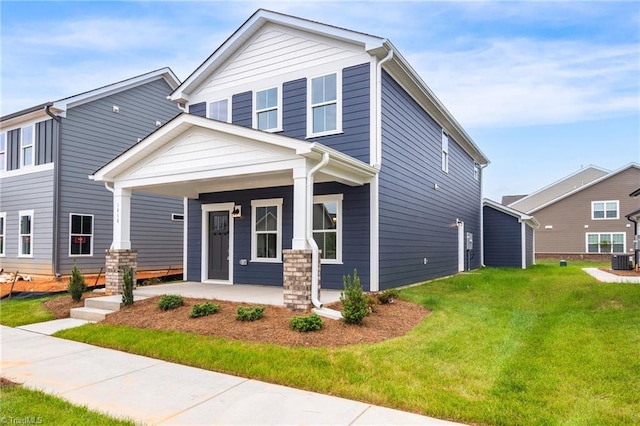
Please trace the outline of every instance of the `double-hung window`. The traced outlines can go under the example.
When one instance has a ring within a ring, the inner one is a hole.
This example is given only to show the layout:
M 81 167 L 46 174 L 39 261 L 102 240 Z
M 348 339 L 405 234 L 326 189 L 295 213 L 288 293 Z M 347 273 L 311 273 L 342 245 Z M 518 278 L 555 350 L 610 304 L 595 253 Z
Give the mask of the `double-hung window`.
M 308 91 L 310 100 L 308 118 L 310 125 L 310 132 L 309 136 L 320 136 L 326 134 L 331 134 L 340 132 L 342 127 L 341 106 L 341 80 L 339 72 L 313 78 L 311 78 Z
M 260 130 L 275 131 L 281 130 L 280 119 L 280 104 L 279 91 L 277 87 L 256 91 L 254 105 L 255 105 L 254 122 L 254 127 Z
M 6 237 L 5 239 L 6 227 L 6 212 L 0 212 L 0 257 L 4 257 L 6 253 L 5 250 L 5 243 Z
M 442 152 L 441 163 L 442 171 L 446 173 L 448 173 L 449 163 L 449 138 L 447 134 L 446 134 L 443 129 L 442 134 L 441 150 Z
M 72 214 L 70 216 L 70 239 L 69 252 L 70 256 L 92 256 L 93 240 L 93 215 Z
M 3 171 L 7 169 L 6 164 L 6 157 L 7 159 L 6 152 L 6 133 L 2 132 L 1 134 L 0 132 L 0 171 Z
M 231 118 L 230 104 L 229 99 L 224 99 L 213 102 L 209 102 L 208 108 L 209 106 L 208 117 L 215 120 L 226 122 L 231 122 L 230 118 Z
M 592 207 L 592 219 L 596 220 L 601 219 L 619 219 L 619 200 L 610 200 L 608 201 L 595 201 L 591 203 Z
M 625 253 L 625 233 L 586 233 L 587 247 L 587 253 Z
M 25 167 L 34 165 L 34 126 L 30 125 L 22 128 L 21 131 L 21 135 L 20 144 L 21 148 L 20 152 L 21 162 L 21 167 Z
M 340 263 L 342 259 L 342 194 L 333 195 L 315 196 L 313 208 L 313 236 L 316 243 L 321 251 L 321 258 L 323 263 Z
M 282 258 L 282 205 L 283 199 L 252 200 L 252 261 L 273 262 L 281 262 Z
M 33 247 L 34 213 L 33 209 L 28 211 L 19 211 L 19 257 L 33 257 Z

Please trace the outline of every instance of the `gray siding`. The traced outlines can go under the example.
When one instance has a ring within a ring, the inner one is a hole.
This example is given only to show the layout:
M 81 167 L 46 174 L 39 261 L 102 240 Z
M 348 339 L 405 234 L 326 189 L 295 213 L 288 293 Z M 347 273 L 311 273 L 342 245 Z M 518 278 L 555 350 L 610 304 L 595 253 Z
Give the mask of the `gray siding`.
M 525 260 L 527 268 L 528 267 L 534 264 L 534 229 L 529 226 L 526 226 L 525 234 L 526 242 L 526 255 Z
M 441 127 L 384 71 L 382 90 L 382 167 L 379 177 L 380 207 L 380 288 L 399 286 L 456 273 L 458 269 L 458 238 L 455 223 L 457 218 L 465 222 L 465 231 L 474 233 L 475 246 L 472 253 L 471 268 L 480 267 L 480 233 L 481 179 L 476 181 L 473 176 L 474 161 L 453 139 L 449 138 L 449 174 L 441 171 Z
M 252 127 L 252 92 L 250 91 L 242 93 L 233 95 L 232 100 L 232 123 L 246 127 Z
M 283 230 L 282 243 L 283 249 L 291 248 L 293 217 L 293 188 L 289 186 L 263 189 L 202 194 L 198 200 L 190 200 L 189 207 L 188 269 L 187 280 L 201 281 L 201 204 L 232 202 L 242 206 L 243 217 L 234 220 L 234 282 L 242 284 L 256 284 L 282 286 L 282 264 L 250 262 L 245 266 L 238 265 L 240 259 L 251 259 L 251 201 L 260 199 L 283 198 Z M 318 184 L 315 188 L 315 195 L 343 194 L 343 265 L 322 264 L 321 281 L 322 288 L 342 289 L 342 275 L 351 273 L 357 268 L 365 289 L 369 289 L 369 186 L 351 188 L 340 184 Z
M 189 105 L 189 113 L 195 115 L 202 117 L 206 117 L 206 102 L 202 102 L 197 104 L 191 105 Z
M 0 211 L 6 213 L 6 231 L 5 235 L 6 247 L 6 257 L 0 257 L 0 267 L 8 271 L 19 271 L 31 274 L 51 274 L 53 270 L 52 261 L 53 205 L 53 169 L 39 172 L 7 178 L 3 178 L 0 182 L 2 189 L 0 193 Z M 23 210 L 34 210 L 33 227 L 33 258 L 18 258 L 19 248 L 19 213 Z
M 7 132 L 7 166 L 6 170 L 14 170 L 19 168 L 20 164 L 20 128 Z
M 483 206 L 484 224 L 484 262 L 486 266 L 501 267 L 513 267 L 522 268 L 521 224 L 516 217 L 507 214 L 488 206 Z
M 54 145 L 57 138 L 58 123 L 55 120 L 52 119 L 41 122 L 35 124 L 35 164 L 38 165 L 54 162 Z
M 175 105 L 165 98 L 172 90 L 164 80 L 156 80 L 146 84 L 72 108 L 63 119 L 61 131 L 61 161 L 60 220 L 59 233 L 60 273 L 67 273 L 75 263 L 86 272 L 97 271 L 104 266 L 105 251 L 109 248 L 112 240 L 112 194 L 104 188 L 103 184 L 89 180 L 88 176 L 154 130 L 156 121 L 166 122 L 180 112 Z M 182 212 L 182 200 L 135 194 L 132 198 L 132 247 L 138 249 L 138 268 L 143 269 L 167 268 L 182 264 L 182 222 L 171 222 L 171 213 Z M 93 257 L 69 257 L 69 217 L 71 213 L 94 214 L 94 238 Z M 119 114 L 112 111 L 113 105 L 119 106 Z

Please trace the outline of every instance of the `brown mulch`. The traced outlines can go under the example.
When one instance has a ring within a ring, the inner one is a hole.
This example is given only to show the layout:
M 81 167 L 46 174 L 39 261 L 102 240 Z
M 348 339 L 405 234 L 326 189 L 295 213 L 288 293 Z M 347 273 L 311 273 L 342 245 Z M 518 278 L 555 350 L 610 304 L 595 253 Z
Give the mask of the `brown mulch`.
M 333 347 L 365 343 L 374 343 L 404 335 L 430 314 L 429 310 L 413 303 L 401 300 L 394 300 L 391 304 L 373 306 L 373 312 L 365 318 L 362 325 L 353 325 L 340 321 L 323 318 L 323 328 L 318 331 L 304 333 L 295 331 L 290 328 L 290 321 L 293 316 L 309 313 L 295 313 L 283 307 L 265 306 L 264 317 L 258 321 L 248 322 L 239 321 L 235 319 L 237 308 L 249 304 L 217 300 L 208 300 L 221 306 L 219 312 L 209 316 L 192 319 L 189 315 L 194 304 L 205 303 L 206 299 L 184 298 L 185 305 L 174 310 L 163 311 L 156 306 L 160 296 L 140 301 L 136 301 L 134 305 L 108 315 L 101 323 L 159 330 L 175 330 L 245 341 L 252 341 L 290 346 Z M 57 318 L 72 307 L 81 306 L 82 301 L 74 305 L 69 295 L 46 302 L 44 306 L 52 311 Z M 339 302 L 326 306 L 337 310 L 341 310 L 341 304 Z
M 19 384 L 9 380 L 3 377 L 0 377 L 0 388 L 15 386 L 18 386 Z M 2 423 L 4 423 L 3 421 Z
M 70 295 L 63 296 L 52 299 L 42 303 L 45 308 L 53 313 L 55 319 L 69 318 L 70 314 L 70 308 L 84 307 L 84 300 L 88 298 L 105 296 L 103 295 L 105 294 L 88 292 L 82 295 L 82 299 L 77 302 L 73 301 Z
M 598 268 L 601 270 L 605 272 L 613 274 L 619 276 L 623 276 L 640 277 L 640 271 L 630 270 L 613 270 L 609 268 Z

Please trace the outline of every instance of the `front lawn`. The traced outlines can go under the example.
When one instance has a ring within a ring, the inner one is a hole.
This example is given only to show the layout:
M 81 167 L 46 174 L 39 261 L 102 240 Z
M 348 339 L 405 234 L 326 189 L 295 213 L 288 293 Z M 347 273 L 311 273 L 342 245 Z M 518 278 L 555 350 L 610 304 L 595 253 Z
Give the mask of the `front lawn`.
M 425 306 L 434 312 L 407 335 L 380 343 L 331 349 L 280 346 L 201 336 L 184 332 L 147 330 L 97 324 L 61 331 L 58 336 L 185 364 L 373 403 L 442 418 L 477 424 L 640 424 L 640 284 L 600 284 L 579 269 L 585 263 L 569 262 L 569 267 L 559 267 L 556 262 L 547 262 L 524 271 L 515 269 L 487 269 L 433 282 L 403 290 L 402 297 Z
M 0 302 L 0 324 L 11 327 L 15 327 L 28 324 L 52 320 L 54 319 L 54 315 L 42 306 L 43 302 L 52 298 L 48 298 L 32 299 L 5 299 Z

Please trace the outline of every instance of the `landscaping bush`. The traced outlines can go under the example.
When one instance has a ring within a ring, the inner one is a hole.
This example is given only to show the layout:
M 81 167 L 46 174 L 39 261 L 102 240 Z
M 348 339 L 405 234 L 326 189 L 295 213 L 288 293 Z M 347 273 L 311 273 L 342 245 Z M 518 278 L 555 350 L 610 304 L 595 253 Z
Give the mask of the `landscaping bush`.
M 194 318 L 206 316 L 217 313 L 221 307 L 217 304 L 213 304 L 210 302 L 205 302 L 205 303 L 193 305 L 190 315 L 191 318 Z
M 123 285 L 122 302 L 124 306 L 129 306 L 133 305 L 134 301 L 133 290 L 133 268 L 126 268 L 123 273 Z
M 165 311 L 175 309 L 179 307 L 184 305 L 184 301 L 181 295 L 162 295 L 160 299 L 157 304 L 160 309 Z
M 153 277 L 145 280 L 138 284 L 140 286 L 144 286 L 161 284 L 162 282 L 162 280 L 161 279 L 157 277 Z
M 83 276 L 79 269 L 74 265 L 67 290 L 70 294 L 74 302 L 80 301 L 83 293 L 87 291 L 87 287 Z
M 342 315 L 346 323 L 361 324 L 365 316 L 370 312 L 368 304 L 368 299 L 364 292 L 360 282 L 360 278 L 357 274 L 357 269 L 354 269 L 353 280 L 350 275 L 343 276 L 343 283 L 344 289 L 341 293 L 340 299 L 343 306 Z
M 391 303 L 396 299 L 399 297 L 399 291 L 394 289 L 388 289 L 381 292 L 376 293 L 376 297 L 379 303 L 382 304 L 387 304 Z
M 263 317 L 265 308 L 257 306 L 249 307 L 242 307 L 242 306 L 237 309 L 236 319 L 242 321 L 253 321 L 261 319 Z
M 321 329 L 323 324 L 322 318 L 315 313 L 307 316 L 295 316 L 291 318 L 290 325 L 293 330 L 301 332 L 305 332 L 316 331 Z

